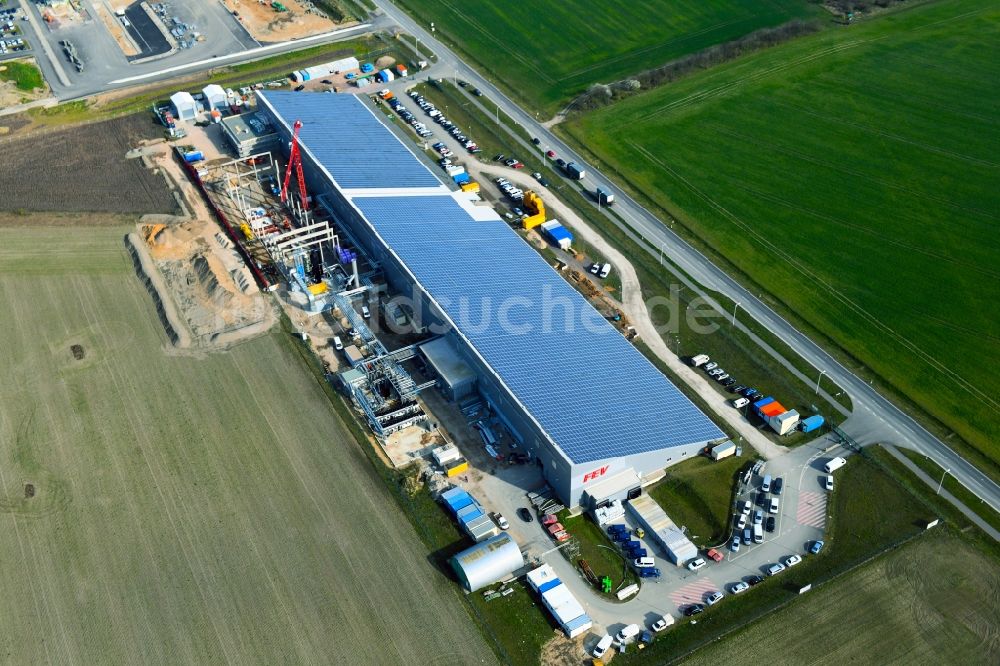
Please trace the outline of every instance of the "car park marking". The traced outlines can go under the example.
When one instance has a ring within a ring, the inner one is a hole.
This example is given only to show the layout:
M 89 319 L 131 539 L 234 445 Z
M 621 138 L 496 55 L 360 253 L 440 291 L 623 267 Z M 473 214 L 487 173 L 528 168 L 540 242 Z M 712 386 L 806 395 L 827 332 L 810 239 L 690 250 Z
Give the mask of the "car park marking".
M 800 491 L 796 520 L 799 524 L 806 525 L 821 529 L 825 528 L 827 497 L 825 493 L 809 491 Z
M 671 593 L 670 598 L 678 607 L 693 603 L 703 603 L 705 596 L 709 593 L 718 590 L 718 586 L 711 581 L 706 579 L 702 579 L 689 584 Z

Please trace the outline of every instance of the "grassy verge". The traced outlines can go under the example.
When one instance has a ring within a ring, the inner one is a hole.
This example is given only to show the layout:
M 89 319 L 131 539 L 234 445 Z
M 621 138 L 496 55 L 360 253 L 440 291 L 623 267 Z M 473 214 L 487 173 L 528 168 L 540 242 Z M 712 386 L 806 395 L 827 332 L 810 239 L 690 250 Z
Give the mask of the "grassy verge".
M 32 63 L 27 61 L 11 60 L 0 64 L 0 80 L 12 81 L 19 90 L 30 92 L 36 89 L 45 87 L 45 82 L 40 70 Z
M 1000 530 L 1000 515 L 973 493 L 967 489 L 950 474 L 944 474 L 945 470 L 932 460 L 914 451 L 899 447 L 899 451 L 914 463 L 933 479 L 943 478 L 942 488 L 949 492 L 967 506 L 974 511 L 985 521 L 993 527 Z
M 552 170 L 548 161 L 541 162 L 542 145 L 538 151 L 528 151 L 508 132 L 510 126 L 502 122 L 499 126 L 473 104 L 470 98 L 447 80 L 441 83 L 422 84 L 417 88 L 440 109 L 447 109 L 446 115 L 479 143 L 487 160 L 497 153 L 515 155 L 525 163 L 525 170 L 541 172 L 551 184 L 542 194 L 557 196 L 601 234 L 613 246 L 629 258 L 637 273 L 647 303 L 662 303 L 649 311 L 654 324 L 668 331 L 663 337 L 669 348 L 684 356 L 706 353 L 716 359 L 739 383 L 757 387 L 772 394 L 787 407 L 806 415 L 813 413 L 813 405 L 830 421 L 840 422 L 840 414 L 810 386 L 792 374 L 769 355 L 752 352 L 758 345 L 746 333 L 732 326 L 726 314 L 712 310 L 709 317 L 692 317 L 689 313 L 709 311 L 703 299 L 685 286 L 665 256 L 663 263 L 643 250 L 632 235 L 600 214 L 587 194 Z M 744 312 L 736 311 L 739 320 L 804 374 L 815 373 L 814 369 Z M 777 443 L 792 447 L 813 437 L 796 432 L 780 438 L 766 427 L 760 431 Z M 648 352 L 648 348 L 641 344 L 640 348 L 691 398 L 701 405 L 705 404 L 691 389 Z M 847 409 L 851 407 L 850 398 L 825 377 L 822 387 Z M 717 294 L 712 294 L 724 309 L 734 304 Z M 735 397 L 719 385 L 712 382 L 721 396 Z M 707 333 L 701 328 L 711 318 L 714 330 Z M 591 256 L 602 259 L 600 254 L 578 243 Z
M 996 377 L 980 370 L 1000 360 L 993 313 L 977 306 L 996 299 L 998 280 L 987 278 L 974 298 L 964 286 L 994 271 L 997 240 L 987 222 L 998 203 L 989 148 L 979 138 L 994 134 L 991 121 L 976 111 L 996 102 L 996 87 L 986 84 L 988 64 L 997 58 L 997 8 L 984 0 L 905 3 L 902 9 L 858 25 L 829 30 L 693 76 L 559 126 L 643 201 L 671 214 L 711 248 L 739 267 L 756 293 L 770 292 L 779 312 L 797 323 L 808 320 L 807 334 L 842 351 L 843 362 L 867 380 L 879 375 L 902 407 L 917 414 L 941 437 L 948 437 L 995 478 L 1000 478 Z M 934 76 L 929 78 L 911 67 L 934 53 Z M 959 208 L 969 227 L 940 226 Z M 911 102 L 891 113 L 882 104 L 887 96 Z M 923 293 L 957 293 L 955 298 L 926 300 Z M 962 174 L 929 180 L 918 173 Z M 885 144 L 872 151 L 875 136 Z
M 335 391 L 325 375 L 320 361 L 310 348 L 296 340 L 294 327 L 283 313 L 282 323 L 287 344 L 294 348 L 328 397 L 332 406 L 370 460 L 372 465 L 396 499 L 429 551 L 429 558 L 433 565 L 453 582 L 457 597 L 461 597 L 483 633 L 488 638 L 501 658 L 512 664 L 536 663 L 542 646 L 551 636 L 554 627 L 537 604 L 528 588 L 519 584 L 514 594 L 487 602 L 481 592 L 463 595 L 448 562 L 453 555 L 472 545 L 427 490 L 406 483 L 407 473 L 386 467 L 374 449 L 375 444 L 359 422 L 358 416 L 344 397 Z M 406 487 L 419 489 L 411 493 Z
M 37 124 L 52 125 L 95 121 L 148 110 L 154 104 L 163 102 L 180 87 L 198 87 L 211 83 L 236 88 L 267 80 L 285 78 L 290 71 L 328 61 L 336 57 L 357 54 L 359 58 L 369 58 L 392 53 L 392 44 L 382 35 L 351 40 L 308 48 L 235 65 L 218 68 L 174 80 L 168 83 L 160 83 L 132 92 L 108 94 L 106 101 L 76 100 L 48 108 L 31 109 L 28 114 Z
M 568 510 L 560 513 L 560 521 L 579 543 L 580 548 L 579 557 L 574 561 L 575 565 L 581 560 L 585 560 L 599 579 L 606 575 L 612 579 L 612 592 L 607 598 L 617 601 L 614 591 L 638 581 L 637 577 L 616 545 L 610 541 L 602 529 L 588 515 L 569 516 Z M 596 591 L 601 592 L 599 586 Z
M 689 537 L 700 547 L 710 547 L 724 540 L 731 531 L 731 520 L 733 509 L 733 493 L 739 472 L 747 463 L 747 457 L 729 457 L 717 462 L 705 456 L 699 456 L 668 468 L 665 478 L 648 491 L 657 502 L 677 525 L 687 527 Z
M 854 456 L 840 473 L 830 509 L 833 518 L 828 523 L 827 546 L 819 556 L 806 556 L 801 564 L 755 587 L 747 594 L 727 598 L 725 602 L 697 617 L 697 622 L 682 620 L 643 652 L 624 656 L 624 663 L 661 663 L 682 658 L 699 649 L 795 600 L 800 589 L 808 584 L 819 586 L 882 553 L 895 548 L 923 532 L 923 525 L 934 514 L 902 486 L 878 463 L 866 457 Z

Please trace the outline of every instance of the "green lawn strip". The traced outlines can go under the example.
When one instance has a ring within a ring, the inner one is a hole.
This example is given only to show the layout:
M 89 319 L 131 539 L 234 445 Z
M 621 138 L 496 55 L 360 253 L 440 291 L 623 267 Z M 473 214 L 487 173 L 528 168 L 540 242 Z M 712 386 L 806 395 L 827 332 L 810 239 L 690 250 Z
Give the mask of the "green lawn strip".
M 748 463 L 748 458 L 731 456 L 720 461 L 714 461 L 705 456 L 699 456 L 668 468 L 664 478 L 647 491 L 678 526 L 686 527 L 689 538 L 700 547 L 705 548 L 717 545 L 725 540 L 731 532 L 731 520 L 733 512 L 733 497 L 738 474 Z
M 453 583 L 456 595 L 464 600 L 471 614 L 499 656 L 510 664 L 537 663 L 541 645 L 551 637 L 553 628 L 544 609 L 526 586 L 517 583 L 514 594 L 487 602 L 481 592 L 463 595 L 448 561 L 453 555 L 473 545 L 425 488 L 411 494 L 406 488 L 406 478 L 412 471 L 389 469 L 374 450 L 370 435 L 359 423 L 359 416 L 342 396 L 333 389 L 318 358 L 310 348 L 295 339 L 295 328 L 283 312 L 280 321 L 286 334 L 283 339 L 286 344 L 294 348 L 328 397 L 332 406 L 370 460 L 374 468 L 395 497 L 429 551 L 434 566 Z
M 1000 288 L 991 259 L 1000 243 L 988 230 L 997 204 L 988 145 L 998 140 L 996 125 L 976 110 L 993 104 L 997 88 L 984 84 L 988 63 L 996 59 L 996 7 L 982 0 L 920 4 L 850 28 L 831 30 L 729 63 L 575 120 L 564 127 L 626 185 L 695 230 L 704 242 L 732 260 L 779 302 L 779 313 L 822 330 L 946 426 L 934 429 L 945 438 L 950 427 L 984 458 L 997 457 L 1000 428 L 995 405 L 997 377 L 980 369 L 1000 359 L 992 313 L 972 300 L 969 283 L 984 284 L 975 299 L 995 300 Z M 889 112 L 884 102 L 888 97 L 906 101 Z M 928 58 L 936 60 L 933 70 L 911 66 Z M 949 298 L 925 299 L 927 293 L 951 294 Z M 875 140 L 881 141 L 878 155 L 868 154 Z M 844 364 L 853 370 L 860 364 L 847 358 Z M 990 475 L 1000 476 L 995 462 Z
M 19 90 L 30 92 L 38 88 L 45 88 L 45 83 L 41 71 L 31 62 L 26 61 L 10 60 L 12 61 L 0 62 L 0 80 L 12 81 Z
M 994 648 L 984 632 L 988 631 L 982 618 L 1000 615 L 995 590 L 998 583 L 996 559 L 948 528 L 937 529 L 839 579 L 836 585 L 824 586 L 805 595 L 802 599 L 693 654 L 691 663 L 721 663 L 774 661 L 779 654 L 781 663 L 982 663 L 990 662 Z
M 985 521 L 993 527 L 1000 530 L 1000 515 L 973 493 L 960 483 L 950 474 L 944 474 L 945 470 L 934 461 L 929 458 L 909 449 L 897 447 L 898 450 L 933 479 L 943 479 L 942 488 L 949 492 L 965 505 L 974 511 Z
M 676 626 L 658 638 L 652 646 L 639 653 L 623 655 L 625 663 L 661 663 L 678 660 L 795 600 L 800 589 L 808 584 L 816 586 L 829 582 L 855 567 L 923 533 L 923 525 L 933 514 L 878 464 L 866 457 L 854 456 L 838 475 L 838 484 L 832 498 L 827 529 L 826 546 L 819 556 L 805 555 L 802 563 L 738 596 L 728 596 L 724 602 L 691 620 L 681 619 Z
M 636 271 L 646 299 L 671 300 L 676 289 L 683 286 L 671 267 L 659 264 L 656 258 L 639 248 L 631 237 L 595 210 L 587 194 L 555 173 L 548 164 L 541 164 L 532 154 L 526 157 L 506 131 L 498 134 L 494 124 L 486 121 L 481 111 L 472 105 L 449 81 L 435 85 L 421 84 L 417 89 L 439 109 L 447 101 L 447 115 L 479 143 L 488 161 L 498 152 L 517 155 L 526 164 L 525 170 L 539 170 L 550 183 L 550 188 L 538 188 L 542 196 L 555 195 L 603 235 L 609 243 L 629 258 Z M 695 331 L 686 317 L 672 317 L 674 332 L 662 336 L 669 348 L 687 356 L 703 352 L 713 356 L 741 383 L 768 391 L 789 409 L 797 409 L 804 417 L 811 414 L 814 404 L 829 421 L 838 422 L 843 418 L 814 389 L 791 374 L 770 356 L 761 352 L 753 353 L 757 346 L 746 334 L 726 323 L 723 313 L 717 313 L 718 330 L 708 335 Z M 817 372 L 789 348 L 744 313 L 739 319 L 806 375 Z M 777 443 L 792 447 L 815 437 L 796 432 L 780 438 L 767 427 L 760 431 Z M 701 405 L 705 404 L 663 364 L 657 363 L 687 395 Z M 651 315 L 656 325 L 667 323 L 671 314 L 668 308 L 652 308 Z M 696 297 L 689 289 L 681 288 L 678 301 L 686 309 Z M 620 286 L 620 278 L 614 270 L 606 284 L 611 287 L 613 297 Z M 575 249 L 583 249 L 588 257 L 604 258 L 581 242 L 575 242 Z M 824 378 L 823 388 L 832 394 L 842 392 L 828 378 Z M 845 393 L 836 399 L 850 409 L 851 403 Z M 712 294 L 723 307 L 732 303 L 718 294 Z M 736 397 L 716 383 L 716 390 L 726 397 Z M 759 419 L 748 412 L 751 422 L 759 426 Z M 496 172 L 501 174 L 505 168 L 498 164 Z M 640 343 L 640 349 L 649 349 Z
M 452 46 L 510 96 L 522 100 L 528 108 L 548 118 L 595 82 L 609 83 L 712 45 L 730 41 L 762 27 L 775 26 L 794 18 L 822 17 L 823 12 L 816 4 L 800 0 L 777 0 L 767 3 L 747 3 L 736 0 L 719 0 L 710 4 L 693 0 L 657 0 L 636 4 L 616 4 L 612 10 L 579 0 L 537 0 L 533 2 L 512 3 L 501 0 L 485 0 L 459 7 L 447 0 L 403 0 L 398 4 L 425 25 L 433 22 L 435 37 Z
M 608 576 L 612 581 L 612 593 L 606 597 L 617 602 L 616 591 L 639 580 L 620 549 L 608 537 L 604 531 L 586 514 L 570 516 L 567 509 L 559 514 L 559 521 L 564 527 L 577 541 L 580 547 L 579 556 L 574 563 L 583 576 L 578 564 L 579 560 L 584 560 L 599 579 Z M 600 587 L 594 589 L 600 594 Z
M 76 100 L 60 104 L 54 107 L 30 109 L 27 114 L 44 124 L 69 124 L 78 122 L 100 120 L 147 110 L 154 104 L 163 102 L 180 87 L 195 88 L 212 83 L 235 88 L 270 79 L 285 79 L 292 70 L 326 62 L 334 58 L 357 54 L 361 58 L 372 55 L 391 54 L 394 44 L 382 37 L 376 36 L 312 47 L 235 65 L 217 68 L 145 90 L 95 107 L 90 106 L 87 100 Z

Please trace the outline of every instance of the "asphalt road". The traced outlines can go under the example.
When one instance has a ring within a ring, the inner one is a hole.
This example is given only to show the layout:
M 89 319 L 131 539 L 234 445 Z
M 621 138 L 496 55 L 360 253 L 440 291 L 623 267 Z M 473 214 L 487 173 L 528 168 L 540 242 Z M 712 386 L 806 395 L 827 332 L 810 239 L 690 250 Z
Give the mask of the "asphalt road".
M 174 14 L 203 34 L 207 40 L 162 58 L 140 63 L 130 63 L 102 22 L 97 18 L 96 0 L 86 0 L 84 4 L 95 18 L 88 22 L 68 25 L 52 30 L 45 26 L 37 6 L 26 0 L 21 4 L 27 19 L 16 21 L 35 48 L 38 63 L 56 98 L 62 101 L 77 99 L 141 83 L 151 83 L 223 65 L 231 65 L 267 56 L 299 50 L 306 47 L 345 39 L 390 25 L 390 21 L 383 17 L 336 34 L 261 47 L 218 1 L 196 0 L 174 0 L 170 3 Z M 84 72 L 78 72 L 67 60 L 59 43 L 62 39 L 72 41 L 85 64 Z
M 479 88 L 509 116 L 565 159 L 584 165 L 588 175 L 587 188 L 601 187 L 616 194 L 615 212 L 643 239 L 647 251 L 654 256 L 664 255 L 703 286 L 727 296 L 779 338 L 816 369 L 817 377 L 824 375 L 845 390 L 852 398 L 854 410 L 842 429 L 862 444 L 886 442 L 918 451 L 938 463 L 968 489 L 995 510 L 1000 511 L 1000 486 L 963 458 L 811 340 L 676 234 L 653 214 L 636 202 L 531 115 L 521 108 L 406 13 L 386 0 L 374 0 L 375 4 L 391 19 L 430 47 L 438 55 L 437 76 L 457 76 Z

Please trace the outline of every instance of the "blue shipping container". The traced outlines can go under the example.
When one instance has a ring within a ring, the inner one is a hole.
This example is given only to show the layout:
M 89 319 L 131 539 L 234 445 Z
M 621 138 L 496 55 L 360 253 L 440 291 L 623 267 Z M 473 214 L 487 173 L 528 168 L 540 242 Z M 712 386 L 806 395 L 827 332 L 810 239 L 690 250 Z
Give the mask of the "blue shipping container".
M 184 154 L 184 158 L 185 162 L 191 163 L 199 161 L 204 160 L 204 154 L 200 151 L 193 151 Z
M 803 432 L 811 432 L 821 427 L 825 422 L 824 417 L 820 415 L 814 415 L 805 419 L 800 423 L 800 427 Z
M 470 176 L 466 173 L 461 173 L 463 174 L 458 174 L 453 177 L 454 182 L 459 185 L 464 184 L 470 182 Z
M 771 403 L 776 400 L 772 397 L 768 396 L 768 397 L 762 399 L 754 403 L 754 408 L 758 410 Z

